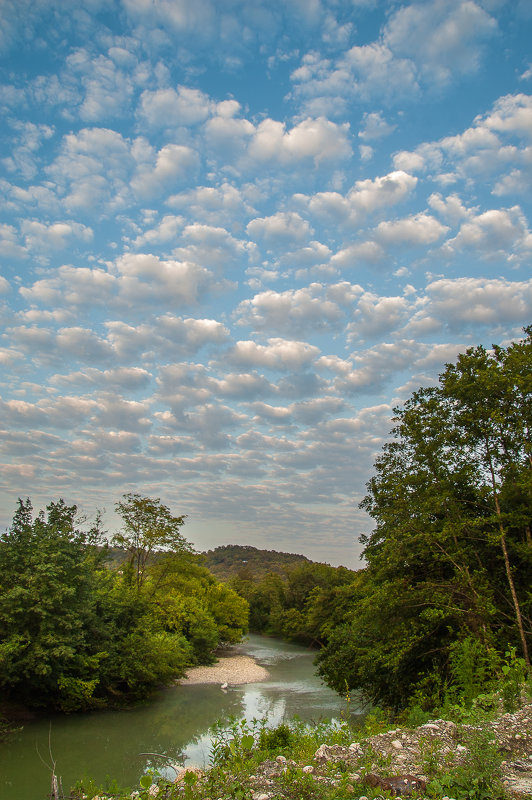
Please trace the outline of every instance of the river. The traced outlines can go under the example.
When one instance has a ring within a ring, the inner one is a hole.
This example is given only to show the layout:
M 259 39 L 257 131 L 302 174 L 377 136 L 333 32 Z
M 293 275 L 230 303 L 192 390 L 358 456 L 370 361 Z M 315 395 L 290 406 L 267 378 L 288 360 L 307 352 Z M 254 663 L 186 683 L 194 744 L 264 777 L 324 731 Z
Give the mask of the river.
M 0 800 L 46 800 L 50 790 L 50 770 L 43 762 L 51 762 L 50 750 L 56 765 L 56 774 L 61 775 L 65 792 L 80 778 L 89 777 L 101 784 L 111 777 L 121 786 L 135 787 L 146 769 L 164 764 L 163 759 L 141 754 L 152 753 L 164 754 L 175 763 L 203 766 L 208 765 L 210 748 L 209 727 L 218 720 L 233 716 L 239 719 L 267 718 L 270 726 L 295 717 L 310 721 L 326 718 L 338 718 L 346 712 L 345 701 L 323 684 L 315 674 L 313 660 L 315 653 L 299 646 L 268 638 L 251 635 L 244 643 L 233 649 L 232 653 L 251 655 L 270 672 L 270 678 L 264 682 L 233 687 L 224 692 L 218 685 L 191 685 L 170 687 L 158 693 L 145 703 L 126 710 L 52 716 L 25 723 L 24 728 L 0 745 Z

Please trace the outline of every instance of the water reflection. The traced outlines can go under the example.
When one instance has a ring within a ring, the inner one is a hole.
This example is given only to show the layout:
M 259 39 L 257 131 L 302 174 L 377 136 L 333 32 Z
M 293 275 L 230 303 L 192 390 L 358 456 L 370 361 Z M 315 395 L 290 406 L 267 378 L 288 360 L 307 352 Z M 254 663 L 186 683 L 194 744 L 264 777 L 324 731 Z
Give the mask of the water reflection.
M 54 717 L 28 723 L 21 732 L 0 746 L 0 798 L 16 798 L 20 800 L 44 800 L 49 790 L 50 772 L 40 759 L 50 762 L 48 742 L 51 722 L 51 750 L 66 790 L 80 777 L 89 776 L 102 783 L 109 777 L 115 778 L 121 785 L 134 786 L 147 767 L 165 765 L 165 759 L 141 754 L 156 753 L 177 764 L 187 763 L 202 766 L 208 763 L 210 750 L 209 727 L 218 720 L 232 717 L 248 719 L 266 718 L 271 726 L 296 716 L 308 720 L 338 717 L 343 709 L 342 700 L 315 677 L 312 652 L 298 646 L 253 636 L 237 650 L 251 655 L 271 673 L 267 682 L 229 688 L 225 693 L 218 685 L 174 687 L 161 692 L 147 703 L 125 711 Z

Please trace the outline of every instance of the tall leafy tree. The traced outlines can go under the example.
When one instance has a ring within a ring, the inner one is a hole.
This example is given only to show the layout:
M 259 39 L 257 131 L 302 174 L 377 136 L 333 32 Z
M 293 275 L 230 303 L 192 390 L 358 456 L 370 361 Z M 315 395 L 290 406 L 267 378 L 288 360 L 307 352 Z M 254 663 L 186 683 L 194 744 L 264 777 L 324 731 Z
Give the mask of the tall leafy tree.
M 62 502 L 52 503 L 34 519 L 30 501 L 20 500 L 12 526 L 0 539 L 0 570 L 3 576 L 0 594 L 0 687 L 6 694 L 13 694 L 31 703 L 41 700 L 44 705 L 52 698 L 69 691 L 68 678 L 72 676 L 90 681 L 94 663 L 88 633 L 91 622 L 95 584 L 95 566 L 100 558 L 99 551 L 93 547 L 99 535 L 97 528 L 85 534 L 76 525 L 77 508 Z
M 518 646 L 529 664 L 529 639 L 532 632 L 530 582 L 531 569 L 530 522 L 532 514 L 531 423 L 532 329 L 527 329 L 525 338 L 509 347 L 471 348 L 446 368 L 437 387 L 418 390 L 396 414 L 394 440 L 383 447 L 362 505 L 377 523 L 372 533 L 363 539 L 367 566 L 354 609 L 341 626 L 331 631 L 329 643 L 320 656 L 320 671 L 338 689 L 346 679 L 351 688 L 363 688 L 372 699 L 398 708 L 408 704 L 413 696 L 437 696 L 452 677 L 452 663 L 457 657 L 457 645 L 473 636 L 475 643 L 468 653 L 484 653 L 483 667 L 494 664 L 493 653 L 510 643 Z
M 513 507 L 504 507 L 505 488 L 508 483 L 521 482 L 529 490 L 532 480 L 530 444 L 532 349 L 532 328 L 528 328 L 526 340 L 513 348 L 510 352 L 498 346 L 491 354 L 482 347 L 472 348 L 459 357 L 455 365 L 448 365 L 441 379 L 442 395 L 452 404 L 454 439 L 454 445 L 464 451 L 474 465 L 477 484 L 491 506 L 494 528 L 503 557 L 507 582 L 511 597 L 523 655 L 528 666 L 530 662 L 526 632 L 513 574 L 514 567 L 508 545 L 510 530 L 517 522 Z
M 192 552 L 192 547 L 183 536 L 180 529 L 184 524 L 187 515 L 176 516 L 157 498 L 144 497 L 136 493 L 127 493 L 115 506 L 124 523 L 122 530 L 113 537 L 113 544 L 127 550 L 130 556 L 129 561 L 135 584 L 140 589 L 143 585 L 150 557 L 155 553 L 161 552 L 182 553 Z

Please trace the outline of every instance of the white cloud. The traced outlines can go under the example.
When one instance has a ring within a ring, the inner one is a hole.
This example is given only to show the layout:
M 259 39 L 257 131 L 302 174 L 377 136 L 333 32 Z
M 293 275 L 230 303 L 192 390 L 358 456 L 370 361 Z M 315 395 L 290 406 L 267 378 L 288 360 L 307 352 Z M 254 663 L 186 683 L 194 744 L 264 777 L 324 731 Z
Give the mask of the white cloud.
M 444 279 L 434 281 L 425 288 L 430 302 L 424 311 L 428 315 L 434 315 L 452 329 L 483 325 L 496 325 L 510 322 L 517 323 L 524 319 L 530 319 L 532 314 L 532 281 L 513 281 L 502 279 L 472 278 Z
M 96 425 L 105 427 L 116 431 L 137 432 L 146 432 L 152 425 L 149 401 L 133 401 L 116 394 L 101 394 L 98 399 L 98 403 L 94 419 Z
M 67 328 L 61 328 L 57 333 L 55 342 L 58 352 L 63 355 L 84 363 L 105 362 L 112 360 L 114 355 L 112 350 L 108 343 L 100 337 L 94 331 L 78 326 L 74 326 Z
M 257 127 L 249 147 L 248 153 L 251 159 L 260 161 L 271 160 L 278 160 L 282 163 L 290 163 L 304 159 L 312 159 L 317 166 L 323 161 L 337 160 L 343 158 L 348 158 L 351 154 L 351 149 L 348 138 L 349 125 L 338 125 L 322 117 L 315 119 L 309 118 L 305 119 L 291 129 L 287 130 L 284 124 L 270 119 L 263 120 Z
M 107 338 L 118 358 L 128 362 L 147 358 L 151 361 L 154 357 L 166 361 L 195 354 L 204 346 L 225 344 L 229 337 L 229 331 L 223 324 L 215 320 L 177 317 L 169 313 L 165 313 L 152 321 L 135 325 L 117 320 L 106 322 Z
M 383 101 L 392 103 L 418 93 L 418 86 L 414 66 L 408 59 L 396 58 L 390 49 L 381 40 L 369 44 L 353 47 L 334 62 L 323 58 L 316 52 L 308 53 L 304 56 L 300 67 L 293 72 L 291 77 L 294 84 L 293 94 L 302 102 L 303 109 L 308 113 L 312 110 L 323 108 L 324 112 L 342 114 L 347 110 L 346 100 L 354 96 L 366 100 L 379 98 Z
M 104 370 L 89 367 L 81 371 L 53 375 L 49 378 L 51 384 L 59 386 L 75 385 L 88 388 L 97 387 L 111 387 L 121 391 L 133 391 L 145 388 L 149 383 L 152 375 L 146 370 L 139 367 L 120 367 Z
M 460 197 L 455 194 L 450 195 L 444 198 L 440 193 L 432 193 L 428 199 L 429 206 L 443 217 L 444 220 L 452 225 L 456 225 L 466 219 L 478 209 L 465 207 Z
M 373 140 L 388 136 L 392 133 L 396 126 L 388 123 L 384 118 L 381 112 L 364 112 L 362 123 L 363 126 L 359 132 L 358 136 L 364 140 Z
M 254 367 L 259 367 L 276 370 L 292 370 L 301 368 L 311 363 L 319 354 L 318 348 L 305 342 L 285 339 L 276 337 L 268 339 L 268 345 L 261 345 L 251 340 L 243 341 L 238 341 L 228 355 L 231 362 Z
M 474 121 L 478 126 L 482 125 L 490 130 L 507 133 L 513 133 L 528 138 L 532 138 L 532 96 L 520 93 L 519 94 L 503 96 L 496 101 L 491 112 L 484 117 L 480 116 Z
M 25 247 L 21 244 L 19 234 L 17 230 L 13 225 L 5 224 L 0 224 L 0 255 L 9 258 L 21 259 L 27 257 L 27 252 Z
M 278 212 L 270 217 L 258 218 L 254 219 L 249 222 L 246 229 L 248 234 L 252 237 L 264 240 L 266 245 L 279 246 L 283 246 L 287 244 L 295 244 L 309 239 L 313 232 L 308 221 L 303 219 L 297 212 Z
M 221 272 L 229 271 L 233 263 L 254 249 L 253 244 L 236 238 L 223 228 L 197 223 L 192 223 L 183 229 L 181 239 L 182 245 L 173 249 L 173 255 L 180 260 L 187 261 L 206 266 L 210 269 Z
M 116 260 L 115 265 L 118 275 L 120 296 L 131 303 L 146 300 L 164 300 L 168 302 L 187 305 L 197 303 L 200 296 L 212 286 L 212 273 L 203 267 L 193 264 L 170 259 L 162 259 L 150 254 L 125 254 Z
M 198 89 L 178 85 L 176 89 L 168 88 L 159 89 L 154 91 L 147 90 L 142 93 L 138 113 L 145 125 L 154 128 L 167 128 L 194 125 L 205 121 L 213 111 L 215 105 L 206 94 Z
M 303 204 L 323 222 L 329 220 L 351 226 L 357 225 L 368 215 L 377 211 L 396 205 L 408 197 L 415 189 L 418 179 L 404 171 L 398 170 L 383 176 L 379 176 L 373 179 L 366 179 L 357 181 L 345 196 L 337 192 L 320 192 L 312 196 L 296 195 L 295 200 Z
M 156 320 L 155 330 L 170 341 L 173 347 L 180 345 L 189 353 L 196 352 L 205 345 L 225 343 L 229 337 L 229 329 L 219 321 L 211 319 L 179 318 L 169 314 L 165 314 Z
M 188 146 L 173 144 L 166 144 L 156 154 L 155 163 L 143 164 L 139 166 L 136 174 L 131 181 L 131 185 L 136 194 L 143 199 L 159 195 L 164 191 L 171 190 L 180 185 L 199 168 L 199 157 L 197 152 Z
M 169 197 L 166 202 L 170 207 L 186 212 L 197 221 L 205 221 L 212 225 L 234 226 L 239 225 L 239 221 L 256 214 L 254 207 L 249 203 L 241 189 L 227 182 L 223 182 L 219 187 L 208 186 L 200 186 Z
M 492 180 L 492 176 L 500 176 L 496 182 L 493 190 L 496 195 L 526 188 L 526 181 L 532 177 L 532 149 L 530 145 L 532 126 L 532 96 L 518 94 L 503 96 L 495 102 L 490 112 L 476 117 L 472 126 L 459 134 L 442 138 L 438 141 L 423 143 L 413 151 L 400 151 L 393 156 L 395 168 L 419 172 L 429 172 L 436 178 L 446 182 L 461 179 L 477 179 Z
M 508 209 L 491 209 L 471 217 L 463 222 L 456 237 L 447 241 L 444 247 L 446 251 L 454 253 L 463 250 L 471 250 L 482 255 L 483 258 L 494 259 L 515 260 L 522 256 L 528 257 L 532 252 L 532 235 L 529 231 L 526 218 L 518 205 Z
M 21 400 L 10 400 L 6 402 L 0 402 L 0 407 L 2 411 L 2 416 L 6 424 L 15 429 L 20 427 L 28 430 L 35 426 L 60 429 L 68 431 L 85 422 L 98 407 L 96 400 L 69 396 L 63 396 L 52 400 L 44 400 L 34 403 Z
M 411 308 L 411 303 L 404 297 L 398 296 L 392 297 L 378 296 L 371 292 L 365 292 L 358 300 L 353 316 L 353 320 L 347 327 L 348 339 L 352 341 L 357 338 L 380 336 L 389 333 L 399 326 L 406 320 Z
M 38 170 L 39 151 L 44 143 L 54 135 L 54 128 L 48 125 L 34 123 L 27 121 L 23 122 L 12 118 L 9 122 L 11 128 L 17 132 L 17 136 L 12 145 L 11 155 L 2 159 L 2 163 L 9 172 L 17 173 L 26 180 L 33 178 Z
M 185 221 L 182 216 L 170 215 L 165 215 L 159 222 L 156 227 L 146 230 L 135 238 L 133 242 L 135 248 L 139 249 L 148 246 L 159 246 L 175 244 L 183 229 Z
M 393 374 L 407 369 L 427 347 L 414 339 L 397 339 L 396 341 L 381 343 L 367 350 L 354 353 L 352 357 L 353 367 L 351 372 L 343 375 L 337 379 L 336 386 L 338 391 L 350 393 L 377 391 L 383 387 Z
M 40 279 L 28 287 L 22 286 L 19 291 L 22 296 L 29 302 L 55 305 L 77 306 L 98 305 L 109 303 L 116 288 L 116 278 L 101 268 L 74 267 L 67 264 L 54 271 L 54 277 Z
M 55 181 L 64 197 L 63 201 L 67 209 L 74 211 L 85 209 L 100 208 L 108 204 L 114 208 L 122 206 L 129 194 L 128 182 L 134 165 L 134 160 L 131 154 L 129 142 L 116 131 L 102 128 L 85 128 L 75 134 L 69 134 L 63 138 L 60 154 L 50 166 L 46 168 L 46 174 Z
M 331 259 L 331 265 L 340 269 L 355 268 L 360 264 L 366 264 L 377 265 L 382 263 L 386 257 L 386 250 L 377 242 L 368 240 L 359 242 L 340 249 Z
M 384 30 L 384 40 L 396 56 L 411 59 L 424 76 L 439 83 L 446 83 L 458 72 L 473 72 L 479 68 L 482 42 L 497 31 L 497 23 L 482 7 L 472 0 L 430 0 L 427 2 L 415 3 L 402 7 L 392 15 Z
M 422 212 L 406 218 L 390 221 L 382 221 L 376 228 L 374 234 L 376 241 L 388 247 L 394 245 L 416 246 L 434 243 L 450 229 L 441 223 L 435 217 Z
M 349 312 L 351 305 L 358 296 L 360 288 L 346 283 L 328 287 L 315 282 L 306 288 L 277 292 L 272 290 L 259 293 L 252 298 L 244 301 L 236 308 L 235 315 L 240 324 L 246 324 L 259 330 L 281 331 L 300 335 L 305 332 L 337 327 Z
M 89 122 L 100 122 L 106 119 L 123 116 L 127 112 L 130 101 L 133 95 L 135 86 L 131 76 L 135 73 L 132 67 L 136 60 L 132 54 L 128 54 L 130 62 L 126 71 L 120 68 L 114 60 L 103 54 L 93 57 L 86 49 L 78 49 L 66 58 L 66 72 L 79 76 L 84 90 L 84 96 L 79 109 L 80 118 Z
M 349 124 L 339 125 L 323 117 L 307 118 L 290 128 L 282 122 L 269 118 L 264 119 L 256 126 L 247 120 L 216 116 L 207 121 L 205 128 L 206 140 L 218 156 L 230 160 L 236 160 L 241 168 L 251 169 L 254 165 L 261 164 L 277 163 L 281 165 L 294 164 L 311 160 L 317 168 L 324 162 L 349 158 L 352 152 L 349 140 Z
M 26 247 L 31 251 L 38 253 L 60 250 L 70 247 L 77 241 L 88 243 L 93 239 L 93 230 L 89 227 L 71 220 L 53 223 L 48 225 L 35 220 L 21 220 L 21 233 L 25 240 Z

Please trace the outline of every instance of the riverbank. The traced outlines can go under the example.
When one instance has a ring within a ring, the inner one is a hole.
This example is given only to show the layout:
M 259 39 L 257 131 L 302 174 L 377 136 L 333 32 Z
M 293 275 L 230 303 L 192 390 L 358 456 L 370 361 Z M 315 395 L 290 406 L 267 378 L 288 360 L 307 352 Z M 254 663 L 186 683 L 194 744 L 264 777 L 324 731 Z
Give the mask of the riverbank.
M 98 800 L 128 800 L 133 797 L 139 800 L 202 800 L 206 798 L 254 800 L 367 800 L 395 796 L 431 800 L 455 798 L 474 800 L 522 800 L 532 797 L 532 704 L 525 701 L 521 707 L 511 712 L 495 711 L 477 714 L 474 723 L 440 719 L 431 720 L 415 728 L 400 727 L 372 732 L 379 723 L 378 717 L 368 719 L 357 735 L 346 722 L 340 725 L 321 723 L 303 726 L 299 723 L 283 724 L 274 729 L 258 728 L 238 722 L 221 734 L 213 751 L 213 766 L 207 770 L 176 770 L 175 780 L 153 782 L 149 775 L 142 780 L 140 789 L 126 794 L 98 793 Z M 84 790 L 71 797 L 95 799 L 94 795 Z
M 215 665 L 196 667 L 188 670 L 186 676 L 177 682 L 181 685 L 216 684 L 234 686 L 265 681 L 269 676 L 269 672 L 261 666 L 249 655 L 220 657 Z

